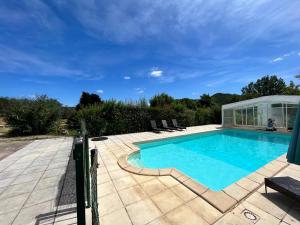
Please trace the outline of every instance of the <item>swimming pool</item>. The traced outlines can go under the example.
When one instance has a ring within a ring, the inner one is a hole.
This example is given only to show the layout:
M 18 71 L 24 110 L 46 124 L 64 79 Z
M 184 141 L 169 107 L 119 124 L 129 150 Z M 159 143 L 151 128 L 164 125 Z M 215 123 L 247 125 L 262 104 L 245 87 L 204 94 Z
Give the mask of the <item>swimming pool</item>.
M 137 167 L 156 168 L 175 168 L 179 170 L 200 183 L 215 191 L 219 191 L 236 182 L 243 177 L 248 175 L 283 154 L 287 152 L 290 135 L 255 131 L 233 130 L 219 130 L 200 134 L 184 136 L 157 141 L 136 144 L 141 150 L 137 153 L 130 155 L 128 159 L 129 163 Z

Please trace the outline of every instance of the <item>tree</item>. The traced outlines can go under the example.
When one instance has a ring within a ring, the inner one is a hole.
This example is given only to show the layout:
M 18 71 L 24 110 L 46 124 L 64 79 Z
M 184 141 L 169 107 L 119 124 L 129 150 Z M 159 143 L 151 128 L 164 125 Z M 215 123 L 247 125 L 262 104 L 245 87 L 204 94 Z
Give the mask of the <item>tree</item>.
M 79 104 L 76 107 L 77 111 L 78 110 L 83 107 L 90 105 L 92 105 L 98 103 L 102 103 L 102 101 L 100 97 L 98 96 L 100 95 L 95 94 L 91 94 L 87 92 L 82 92 L 82 94 L 80 98 Z
M 213 102 L 217 105 L 222 106 L 222 105 L 231 103 L 241 101 L 242 99 L 240 95 L 236 94 L 221 93 L 217 93 L 211 96 Z
M 170 96 L 165 93 L 161 93 L 163 94 L 156 95 L 151 99 L 150 100 L 150 106 L 153 107 L 161 107 L 172 104 L 174 101 L 173 97 Z
M 285 90 L 285 94 L 290 95 L 300 95 L 300 88 L 299 88 L 300 86 L 295 84 L 293 81 L 290 81 L 289 87 L 288 85 Z
M 200 106 L 205 107 L 210 107 L 214 104 L 213 103 L 211 96 L 208 94 L 202 94 L 204 95 L 200 96 L 200 98 L 199 102 Z
M 11 99 L 9 107 L 5 115 L 5 119 L 8 124 L 13 127 L 12 134 L 17 135 L 47 134 L 51 129 L 53 124 L 60 119 L 61 113 L 61 104 L 57 100 L 48 98 L 46 95 L 36 97 L 35 99 Z
M 197 100 L 187 98 L 183 98 L 181 99 L 177 99 L 176 102 L 181 104 L 187 108 L 187 109 L 196 110 L 197 108 Z
M 250 83 L 246 86 L 242 88 L 242 95 L 248 97 L 246 98 L 251 98 L 263 96 L 273 95 L 284 94 L 286 89 L 286 85 L 283 79 L 279 78 L 275 75 L 271 76 L 267 75 L 259 79 L 255 82 Z

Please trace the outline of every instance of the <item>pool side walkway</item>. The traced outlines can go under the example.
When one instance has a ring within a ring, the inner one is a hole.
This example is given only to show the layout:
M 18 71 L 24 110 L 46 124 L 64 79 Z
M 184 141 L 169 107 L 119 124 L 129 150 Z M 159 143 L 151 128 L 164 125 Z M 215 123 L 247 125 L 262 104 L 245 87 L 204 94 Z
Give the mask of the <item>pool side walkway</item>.
M 98 142 L 90 141 L 90 147 L 99 149 L 98 190 L 100 221 L 101 225 L 158 225 L 179 224 L 177 225 L 226 224 L 256 224 L 267 225 L 278 224 L 285 225 L 300 224 L 300 206 L 296 204 L 293 200 L 269 189 L 270 194 L 264 195 L 264 188 L 259 186 L 265 176 L 269 176 L 273 174 L 272 168 L 277 166 L 274 163 L 268 166 L 269 169 L 263 168 L 260 172 L 247 181 L 243 180 L 237 184 L 234 193 L 225 193 L 229 196 L 244 196 L 245 193 L 250 193 L 247 197 L 224 214 L 203 198 L 197 195 L 182 184 L 170 176 L 147 176 L 134 174 L 121 169 L 117 162 L 120 157 L 132 152 L 133 147 L 132 143 L 194 133 L 217 130 L 221 127 L 217 125 L 205 125 L 207 126 L 188 127 L 186 131 L 166 132 L 159 134 L 147 132 L 109 136 L 107 140 Z M 300 166 L 289 165 L 277 175 L 288 175 L 300 180 Z M 245 218 L 250 215 L 257 220 L 252 220 Z M 218 199 L 222 200 L 222 196 L 218 196 Z M 226 204 L 226 199 L 222 201 Z
M 36 140 L 26 146 L 20 150 L 0 161 L 0 225 L 7 225 L 52 224 L 76 224 L 76 205 L 74 182 L 73 178 L 74 172 L 72 161 L 68 164 L 72 146 L 73 138 L 53 138 L 55 139 Z

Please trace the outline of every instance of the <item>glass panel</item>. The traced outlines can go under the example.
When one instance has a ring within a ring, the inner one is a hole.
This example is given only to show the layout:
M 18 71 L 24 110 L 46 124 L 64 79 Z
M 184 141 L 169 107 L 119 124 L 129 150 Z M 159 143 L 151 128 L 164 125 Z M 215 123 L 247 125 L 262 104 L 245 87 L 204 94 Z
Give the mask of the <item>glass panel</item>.
M 290 108 L 297 108 L 299 106 L 295 104 L 287 104 L 287 107 Z
M 272 106 L 272 110 L 271 115 L 272 115 L 271 119 L 273 119 L 276 127 L 285 127 L 284 120 L 284 111 L 285 109 L 281 107 L 277 107 L 273 108 Z
M 272 104 L 272 108 L 282 107 L 282 104 Z
M 294 124 L 295 116 L 296 118 L 297 108 L 287 108 L 287 127 L 288 129 L 292 129 Z
M 253 117 L 254 125 L 254 126 L 258 126 L 258 108 L 256 105 L 253 109 L 254 119 Z
M 254 125 L 253 118 L 253 107 L 249 107 L 248 109 L 247 107 L 247 125 L 249 125 L 253 126 Z
M 243 125 L 247 125 L 246 112 L 247 114 L 246 109 L 242 109 L 242 117 Z
M 235 115 L 236 125 L 242 125 L 242 119 L 241 110 L 239 109 L 237 110 L 235 110 Z

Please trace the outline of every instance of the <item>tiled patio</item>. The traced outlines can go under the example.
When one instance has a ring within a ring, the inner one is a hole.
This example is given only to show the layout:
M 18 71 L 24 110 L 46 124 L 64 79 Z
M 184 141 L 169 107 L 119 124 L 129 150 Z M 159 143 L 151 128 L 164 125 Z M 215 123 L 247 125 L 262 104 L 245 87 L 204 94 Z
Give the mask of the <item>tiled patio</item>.
M 151 225 L 168 224 L 190 225 L 213 224 L 256 224 L 267 225 L 278 224 L 285 225 L 300 224 L 300 205 L 269 188 L 267 196 L 260 184 L 264 177 L 273 174 L 278 168 L 277 164 L 271 164 L 245 179 L 239 181 L 229 190 L 225 190 L 221 196 L 217 196 L 216 193 L 205 190 L 200 197 L 182 184 L 190 181 L 176 175 L 177 180 L 170 176 L 147 176 L 130 173 L 120 168 L 117 161 L 120 157 L 131 152 L 136 148 L 131 144 L 134 142 L 159 139 L 174 136 L 214 130 L 220 127 L 213 125 L 191 127 L 182 132 L 177 132 L 156 134 L 149 132 L 110 136 L 104 141 L 90 142 L 90 148 L 98 147 L 99 153 L 98 186 L 100 221 L 102 225 L 108 225 L 147 224 Z M 74 161 L 69 159 L 71 152 L 72 138 L 59 138 L 35 141 L 6 158 L 0 161 L 0 225 L 54 224 L 58 225 L 67 224 L 76 224 L 76 212 L 74 178 Z M 229 196 L 238 202 L 240 197 L 244 199 L 224 214 L 207 199 L 221 199 L 226 206 L 228 197 L 223 196 Z M 290 165 L 276 175 L 288 175 L 300 181 L 300 166 Z M 257 220 L 246 219 L 245 214 L 255 215 Z M 278 160 L 284 161 L 284 157 Z
M 72 138 L 55 138 L 35 141 L 0 161 L 0 225 L 23 225 L 46 224 L 76 224 L 76 206 L 74 196 L 75 190 L 73 184 L 74 182 L 70 180 L 73 176 L 66 176 L 66 174 L 71 174 L 75 172 L 71 161 L 68 165 L 72 144 Z
M 269 195 L 264 194 L 264 188 L 260 187 L 264 177 L 274 173 L 272 168 L 279 165 L 270 164 L 267 168 L 263 168 L 260 173 L 252 175 L 248 180 L 240 180 L 232 189 L 221 196 L 215 196 L 216 193 L 208 191 L 204 192 L 204 196 L 200 197 L 183 185 L 180 180 L 177 180 L 170 176 L 148 176 L 131 173 L 121 169 L 117 162 L 120 157 L 129 153 L 134 149 L 133 142 L 144 141 L 214 130 L 219 129 L 219 126 L 213 125 L 190 127 L 184 132 L 177 132 L 156 134 L 149 132 L 110 136 L 107 140 L 99 142 L 91 142 L 89 147 L 97 147 L 99 151 L 98 190 L 100 219 L 101 225 L 124 225 L 131 224 L 138 225 L 147 224 L 151 225 L 168 224 L 189 225 L 198 224 L 262 224 L 266 225 L 270 224 L 300 224 L 300 206 L 296 204 L 293 200 L 286 197 L 269 189 Z M 207 199 L 213 199 L 217 197 L 226 204 L 227 196 L 240 196 L 246 197 L 239 203 L 234 205 L 232 209 L 224 213 L 213 206 L 212 202 L 208 203 Z M 278 175 L 286 174 L 300 180 L 300 167 L 292 165 L 290 165 L 282 170 Z M 251 215 L 255 215 L 257 219 L 252 221 L 244 216 L 244 214 L 250 214 L 244 210 L 249 210 Z

